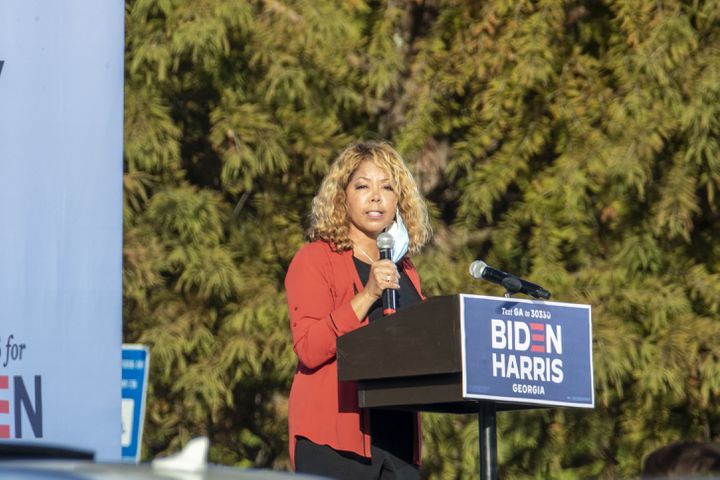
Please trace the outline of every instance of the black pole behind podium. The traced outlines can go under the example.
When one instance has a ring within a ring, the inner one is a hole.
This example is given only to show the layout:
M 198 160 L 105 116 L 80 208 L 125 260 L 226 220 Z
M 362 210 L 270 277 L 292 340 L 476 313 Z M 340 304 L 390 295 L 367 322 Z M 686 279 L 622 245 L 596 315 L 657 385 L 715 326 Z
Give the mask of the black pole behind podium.
M 497 410 L 495 402 L 480 402 L 478 416 L 479 438 L 480 472 L 480 480 L 498 480 L 497 455 L 497 440 L 496 417 Z

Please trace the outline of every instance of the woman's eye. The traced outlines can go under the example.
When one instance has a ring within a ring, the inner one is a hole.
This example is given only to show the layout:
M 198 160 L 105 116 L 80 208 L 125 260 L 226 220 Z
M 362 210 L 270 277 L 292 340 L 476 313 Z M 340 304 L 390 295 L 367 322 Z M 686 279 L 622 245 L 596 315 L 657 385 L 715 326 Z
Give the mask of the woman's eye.
M 356 184 L 355 188 L 358 190 L 361 189 L 367 188 L 367 186 L 363 184 Z
M 392 186 L 390 185 L 386 185 L 383 187 L 385 190 L 392 191 L 394 190 Z

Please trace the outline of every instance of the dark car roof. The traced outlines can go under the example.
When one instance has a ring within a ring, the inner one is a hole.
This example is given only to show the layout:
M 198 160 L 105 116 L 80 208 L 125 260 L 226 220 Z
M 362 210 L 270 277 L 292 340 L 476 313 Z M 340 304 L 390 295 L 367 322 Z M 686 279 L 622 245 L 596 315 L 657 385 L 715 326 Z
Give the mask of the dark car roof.
M 209 465 L 204 472 L 190 472 L 155 468 L 148 464 L 135 465 L 95 463 L 91 461 L 65 460 L 12 460 L 0 462 L 0 479 L 34 480 L 38 479 L 79 480 L 117 480 L 121 479 L 138 480 L 153 480 L 164 479 L 187 480 L 259 480 L 318 479 L 322 477 L 293 474 L 288 472 L 280 472 L 269 470 L 235 468 L 217 465 Z

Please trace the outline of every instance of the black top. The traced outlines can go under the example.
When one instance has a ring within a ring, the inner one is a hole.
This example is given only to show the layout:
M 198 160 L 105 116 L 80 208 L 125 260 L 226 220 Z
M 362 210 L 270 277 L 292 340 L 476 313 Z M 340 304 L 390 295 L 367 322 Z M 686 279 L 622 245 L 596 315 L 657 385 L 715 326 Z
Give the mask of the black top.
M 415 415 L 411 412 L 391 410 L 372 409 L 370 415 L 370 432 L 372 445 L 387 451 L 409 463 L 413 464 L 413 438 Z M 398 265 L 400 276 L 400 289 L 396 291 L 396 302 L 397 310 L 421 302 L 421 298 L 403 269 Z M 368 282 L 370 270 L 370 265 L 354 257 L 352 257 L 360 279 L 364 286 Z M 382 299 L 378 299 L 371 307 L 368 314 L 369 320 L 371 322 L 383 316 Z
M 398 265 L 398 270 L 400 274 L 400 289 L 396 291 L 396 304 L 397 310 L 421 302 L 421 298 L 409 278 L 405 273 L 400 265 Z M 370 265 L 354 257 L 353 258 L 354 263 L 360 279 L 363 285 L 367 283 L 370 271 Z M 380 297 L 371 307 L 368 314 L 370 323 L 371 322 L 383 316 L 382 300 Z

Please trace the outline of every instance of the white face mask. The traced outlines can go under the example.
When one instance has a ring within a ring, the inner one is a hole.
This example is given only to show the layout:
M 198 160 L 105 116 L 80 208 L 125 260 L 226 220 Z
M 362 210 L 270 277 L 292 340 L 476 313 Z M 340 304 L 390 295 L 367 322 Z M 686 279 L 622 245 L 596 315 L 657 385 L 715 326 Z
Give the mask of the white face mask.
M 409 238 L 408 233 L 398 209 L 396 210 L 396 219 L 385 231 L 391 235 L 392 235 L 394 242 L 392 252 L 392 260 L 394 263 L 398 263 L 408 251 L 409 245 Z

